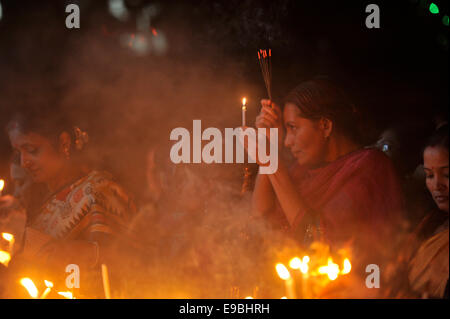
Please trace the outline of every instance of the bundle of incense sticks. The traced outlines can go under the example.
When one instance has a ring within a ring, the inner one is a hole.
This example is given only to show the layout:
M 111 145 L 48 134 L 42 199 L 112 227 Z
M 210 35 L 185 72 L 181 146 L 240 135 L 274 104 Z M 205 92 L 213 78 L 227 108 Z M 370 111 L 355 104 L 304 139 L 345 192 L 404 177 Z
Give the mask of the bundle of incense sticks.
M 261 70 L 263 77 L 270 101 L 272 101 L 271 86 L 272 69 L 271 62 L 271 49 L 268 49 L 268 53 L 267 54 L 267 50 L 262 50 L 261 48 L 258 52 L 258 58 Z

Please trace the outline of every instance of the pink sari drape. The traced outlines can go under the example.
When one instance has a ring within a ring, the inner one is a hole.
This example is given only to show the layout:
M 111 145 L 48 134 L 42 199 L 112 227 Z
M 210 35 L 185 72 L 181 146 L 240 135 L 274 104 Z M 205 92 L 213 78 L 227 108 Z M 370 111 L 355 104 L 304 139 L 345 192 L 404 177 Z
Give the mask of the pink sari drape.
M 400 183 L 393 165 L 389 158 L 379 150 L 371 149 L 362 149 L 346 155 L 327 165 L 316 169 L 307 169 L 296 164 L 290 169 L 290 175 L 297 187 L 300 197 L 307 208 L 307 212 L 300 211 L 290 229 L 297 237 L 308 228 L 312 222 L 323 240 L 331 245 L 339 245 L 351 241 L 369 244 L 373 247 L 386 245 L 386 241 L 393 236 L 403 218 L 404 202 Z

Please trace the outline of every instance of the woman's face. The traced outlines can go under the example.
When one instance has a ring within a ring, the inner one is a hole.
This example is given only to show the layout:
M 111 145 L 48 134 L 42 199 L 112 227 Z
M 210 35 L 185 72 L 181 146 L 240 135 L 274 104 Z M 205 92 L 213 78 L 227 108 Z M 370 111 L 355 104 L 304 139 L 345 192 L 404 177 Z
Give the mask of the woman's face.
M 426 185 L 439 209 L 449 213 L 449 155 L 448 150 L 443 147 L 437 146 L 435 147 L 427 147 L 424 152 L 424 168 L 426 175 Z
M 324 136 L 324 132 L 321 128 L 319 122 L 301 117 L 299 108 L 294 104 L 288 102 L 285 106 L 283 114 L 286 131 L 286 135 L 284 143 L 287 148 L 289 148 L 292 154 L 296 159 L 299 164 L 313 167 L 323 163 L 326 155 L 326 139 Z
M 10 142 L 15 152 L 17 152 L 20 156 L 20 164 L 27 172 L 33 180 L 35 182 L 46 182 L 55 178 L 62 169 L 66 160 L 62 153 L 58 151 L 49 139 L 33 132 L 24 134 L 18 129 L 12 129 L 9 133 Z

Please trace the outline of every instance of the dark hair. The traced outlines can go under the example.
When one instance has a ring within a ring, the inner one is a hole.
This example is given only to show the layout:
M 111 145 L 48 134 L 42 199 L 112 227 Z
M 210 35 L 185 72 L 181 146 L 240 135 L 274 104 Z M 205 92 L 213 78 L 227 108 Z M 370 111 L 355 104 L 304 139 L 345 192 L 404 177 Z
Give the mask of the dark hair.
M 72 142 L 72 147 L 73 149 L 78 138 L 74 125 L 67 115 L 63 112 L 51 110 L 44 108 L 40 109 L 36 107 L 28 107 L 16 112 L 11 118 L 6 127 L 7 133 L 13 129 L 17 129 L 25 134 L 33 132 L 49 139 L 52 144 L 56 146 L 58 143 L 60 134 L 66 132 L 70 135 Z M 87 143 L 87 138 L 84 142 Z
M 291 103 L 296 105 L 300 110 L 302 117 L 313 120 L 318 120 L 322 118 L 327 118 L 331 120 L 338 131 L 355 141 L 360 142 L 361 135 L 359 113 L 355 106 L 341 88 L 329 79 L 325 77 L 318 77 L 302 83 L 293 89 L 284 99 L 283 108 L 286 103 Z
M 435 147 L 439 146 L 444 148 L 448 150 L 449 148 L 449 127 L 448 123 L 441 126 L 433 132 L 429 139 L 425 145 L 424 149 L 428 147 Z

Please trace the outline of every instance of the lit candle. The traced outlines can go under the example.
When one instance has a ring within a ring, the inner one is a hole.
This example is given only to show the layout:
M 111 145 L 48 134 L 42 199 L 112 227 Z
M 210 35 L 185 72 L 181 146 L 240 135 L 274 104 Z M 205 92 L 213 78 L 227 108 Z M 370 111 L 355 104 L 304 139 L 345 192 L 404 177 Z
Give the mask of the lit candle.
M 309 256 L 305 256 L 301 259 L 297 257 L 292 258 L 290 261 L 289 266 L 293 269 L 297 269 L 300 271 L 301 275 L 301 287 L 302 297 L 303 299 L 307 299 L 309 298 L 307 281 L 308 281 L 308 276 L 309 278 L 308 271 L 309 267 L 308 266 L 309 260 L 310 262 Z
M 50 293 L 52 286 L 53 288 L 53 283 L 49 281 L 45 280 L 44 280 L 46 287 L 47 287 L 43 293 L 40 297 L 40 299 L 45 299 L 48 295 Z
M 5 181 L 2 179 L 0 179 L 0 196 L 2 196 L 2 192 L 4 188 L 5 184 Z
M 105 296 L 106 299 L 111 299 L 110 294 L 110 287 L 109 283 L 108 270 L 106 265 L 102 263 L 101 268 L 102 272 L 103 284 Z
M 291 277 L 289 270 L 281 263 L 276 264 L 276 269 L 279 276 L 285 283 L 286 293 L 288 298 L 290 299 L 294 299 L 296 298 L 294 282 L 292 276 Z
M 9 233 L 2 233 L 2 238 L 6 241 L 8 241 L 9 245 L 9 253 L 13 254 L 13 248 L 15 240 L 13 235 Z
M 67 291 L 65 292 L 59 292 L 57 293 L 67 299 L 77 299 L 73 296 L 72 292 Z
M 33 281 L 29 278 L 23 278 L 20 280 L 20 284 L 25 287 L 31 297 L 34 298 L 34 299 L 38 297 L 38 291 Z
M 246 100 L 245 96 L 242 100 L 242 127 L 245 127 L 246 125 Z
M 6 267 L 8 267 L 8 265 L 11 259 L 11 257 L 10 253 L 6 252 L 7 251 L 0 250 L 0 264 L 2 264 Z

